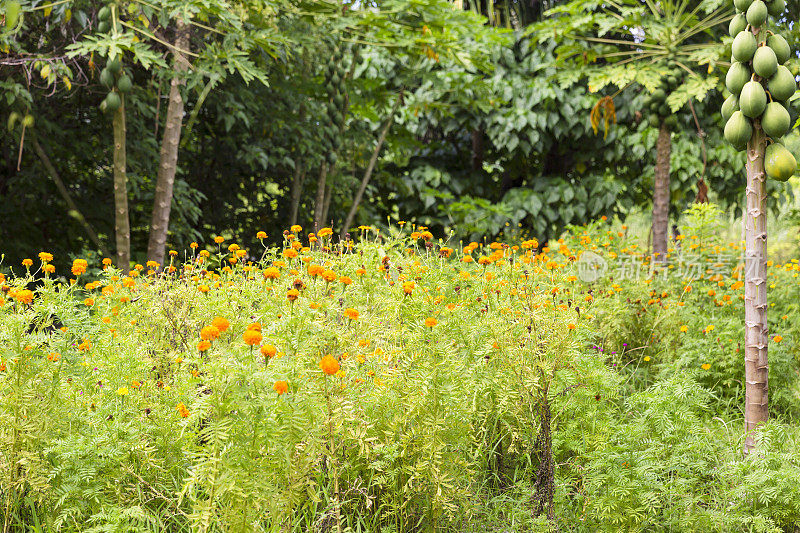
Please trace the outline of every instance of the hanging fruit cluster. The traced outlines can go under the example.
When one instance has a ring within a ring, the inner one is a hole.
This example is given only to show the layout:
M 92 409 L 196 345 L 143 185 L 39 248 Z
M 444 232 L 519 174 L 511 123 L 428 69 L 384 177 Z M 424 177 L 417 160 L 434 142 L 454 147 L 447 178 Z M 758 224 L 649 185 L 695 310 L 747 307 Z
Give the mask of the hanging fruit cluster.
M 111 28 L 112 18 L 112 14 L 110 6 L 104 6 L 99 10 L 97 15 L 99 23 L 97 29 L 99 33 L 107 33 Z
M 726 75 L 726 87 L 731 94 L 724 102 L 721 111 L 725 124 L 724 137 L 739 151 L 745 150 L 756 129 L 760 128 L 768 138 L 769 143 L 765 155 L 765 170 L 768 177 L 781 181 L 787 181 L 793 174 L 797 165 L 794 157 L 778 140 L 790 130 L 791 123 L 787 105 L 789 98 L 797 91 L 794 77 L 784 64 L 788 61 L 791 51 L 787 41 L 780 35 L 768 29 L 768 16 L 777 17 L 785 10 L 785 0 L 772 0 L 767 4 L 761 0 L 733 0 L 737 13 L 730 23 L 729 32 L 733 38 L 731 67 Z
M 106 67 L 101 70 L 100 77 L 100 82 L 110 91 L 100 105 L 101 112 L 115 112 L 120 106 L 122 102 L 121 96 L 130 91 L 132 87 L 132 82 L 130 78 L 123 69 L 122 62 L 118 56 L 108 61 Z
M 337 152 L 341 146 L 342 140 L 342 134 L 347 108 L 346 80 L 348 73 L 344 63 L 346 47 L 334 43 L 332 56 L 325 69 L 325 85 L 329 99 L 323 110 L 322 122 L 324 125 L 322 139 L 327 152 L 327 162 L 331 165 L 335 164 L 337 157 Z
M 671 130 L 677 129 L 678 121 L 676 114 L 672 113 L 666 101 L 670 93 L 682 84 L 682 71 L 677 67 L 673 66 L 667 75 L 663 76 L 659 87 L 651 94 L 647 105 L 650 112 L 648 120 L 650 126 L 657 128 L 663 123 Z

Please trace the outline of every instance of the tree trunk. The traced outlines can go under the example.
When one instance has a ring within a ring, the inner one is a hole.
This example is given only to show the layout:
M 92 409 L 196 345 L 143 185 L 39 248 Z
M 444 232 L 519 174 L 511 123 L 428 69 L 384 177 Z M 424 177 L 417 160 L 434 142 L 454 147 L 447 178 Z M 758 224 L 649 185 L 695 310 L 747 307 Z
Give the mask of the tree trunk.
M 652 224 L 653 252 L 655 261 L 664 262 L 666 258 L 668 246 L 668 227 L 670 196 L 670 163 L 671 141 L 669 129 L 662 120 L 656 147 L 657 151 L 657 159 L 655 169 L 655 177 L 653 203 Z
M 323 227 L 327 227 L 329 220 L 329 211 L 332 195 L 332 185 L 328 184 L 326 187 L 321 221 Z
M 113 156 L 114 168 L 113 174 L 114 184 L 115 224 L 116 254 L 117 265 L 124 273 L 130 268 L 130 229 L 127 190 L 126 163 L 126 123 L 124 95 L 120 95 L 121 104 L 114 114 L 113 121 L 114 152 Z
M 481 129 L 472 130 L 471 136 L 472 144 L 472 171 L 479 171 L 483 169 L 484 155 L 484 135 Z
M 328 171 L 328 163 L 322 163 L 318 180 L 315 202 L 314 218 L 313 222 L 314 226 L 314 232 L 318 232 L 321 227 L 323 227 L 323 216 L 327 175 Z
M 394 120 L 394 116 L 401 100 L 401 96 L 399 95 L 379 135 L 378 141 L 376 145 L 364 174 L 358 190 L 354 198 L 353 203 L 347 215 L 341 231 L 342 240 L 352 224 L 366 188 L 369 182 L 381 150 L 383 144 L 387 136 L 389 130 Z
M 297 224 L 298 212 L 302 193 L 302 189 L 305 178 L 305 172 L 301 164 L 296 164 L 296 165 L 291 188 L 291 205 L 289 221 L 289 225 L 292 226 Z
M 174 58 L 174 73 L 171 84 L 160 156 L 147 254 L 148 259 L 163 265 L 173 193 L 184 108 L 180 88 L 185 82 L 183 75 L 188 69 L 189 63 L 177 50 L 173 50 Z M 188 50 L 189 44 L 188 27 L 179 19 L 176 23 L 175 47 L 179 50 Z
M 759 425 L 768 420 L 768 345 L 769 339 L 767 317 L 767 231 L 765 205 L 766 193 L 764 163 L 766 138 L 757 120 L 753 135 L 747 146 L 747 175 L 745 223 L 745 409 L 744 415 L 746 436 L 744 447 L 745 454 L 749 453 L 755 445 L 755 431 Z
M 60 177 L 46 152 L 35 137 L 32 139 L 34 150 L 42 162 L 46 170 L 50 175 L 69 210 L 68 214 L 79 222 L 90 239 L 106 257 L 110 257 L 110 253 L 100 240 L 96 232 L 80 211 L 70 195 L 68 190 Z

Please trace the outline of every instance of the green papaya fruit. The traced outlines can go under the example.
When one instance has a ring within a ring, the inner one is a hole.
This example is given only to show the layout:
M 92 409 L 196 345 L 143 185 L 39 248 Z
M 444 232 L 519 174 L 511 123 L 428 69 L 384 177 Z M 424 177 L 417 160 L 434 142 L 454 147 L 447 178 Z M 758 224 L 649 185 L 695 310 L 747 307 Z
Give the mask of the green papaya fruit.
M 772 0 L 767 3 L 768 12 L 772 17 L 777 17 L 783 13 L 786 7 L 785 0 Z
M 750 71 L 747 66 L 740 62 L 733 62 L 726 75 L 726 87 L 731 94 L 738 96 L 745 84 L 750 79 L 751 75 Z
M 784 64 L 789 58 L 791 54 L 791 50 L 785 38 L 778 34 L 773 34 L 768 37 L 766 43 L 775 53 L 778 64 Z
M 668 116 L 670 112 L 669 108 L 666 103 L 663 103 L 659 105 L 658 114 L 663 117 L 664 117 Z
M 766 4 L 761 0 L 754 0 L 747 10 L 746 15 L 747 22 L 754 28 L 760 28 L 766 21 L 768 14 L 768 10 Z
M 122 68 L 122 64 L 121 60 L 117 57 L 114 58 L 107 63 L 107 67 L 110 72 L 115 75 L 119 74 Z
M 120 107 L 121 103 L 121 98 L 117 93 L 112 91 L 107 95 L 105 99 L 106 109 L 112 112 L 116 111 Z
M 660 105 L 660 103 L 654 100 L 650 100 L 649 105 L 648 103 L 648 108 L 651 114 L 656 114 Z
M 653 101 L 659 102 L 659 104 L 665 101 L 666 97 L 666 92 L 662 89 L 657 89 L 653 92 L 651 97 Z
M 735 111 L 727 121 L 724 130 L 724 138 L 739 151 L 744 150 L 752 135 L 753 130 L 750 121 L 739 111 Z
M 100 33 L 107 33 L 110 29 L 110 23 L 107 21 L 100 21 L 97 27 L 97 31 Z
M 746 116 L 750 118 L 757 118 L 763 113 L 766 107 L 767 101 L 766 93 L 763 87 L 759 82 L 753 81 L 749 81 L 744 86 L 739 96 L 739 103 L 740 111 Z
M 734 39 L 732 46 L 732 54 L 735 61 L 744 62 L 750 61 L 758 48 L 755 37 L 750 31 L 741 31 Z M 762 0 L 755 0 L 760 2 Z
M 99 107 L 100 111 L 104 114 L 108 111 L 107 107 L 107 103 L 105 99 L 100 103 Z
M 739 110 L 738 97 L 732 94 L 725 101 L 722 106 L 721 111 L 722 116 L 724 121 L 727 122 L 731 116 L 735 111 Z
M 335 164 L 337 159 L 337 154 L 332 151 L 327 154 L 326 158 L 328 163 L 331 165 Z
M 753 71 L 759 76 L 763 78 L 770 78 L 777 71 L 778 63 L 776 53 L 768 46 L 760 46 L 756 51 L 753 58 Z
M 341 107 L 344 103 L 344 96 L 340 93 L 338 93 L 334 95 L 333 100 L 334 104 L 338 107 Z
M 676 130 L 678 126 L 678 122 L 677 117 L 675 114 L 671 114 L 664 119 L 664 124 L 671 130 Z
M 660 126 L 660 118 L 655 114 L 650 114 L 648 117 L 648 124 L 650 127 L 657 128 Z
M 729 36 L 734 37 L 742 31 L 745 31 L 747 25 L 747 21 L 745 15 L 740 13 L 740 14 L 735 15 L 729 24 Z
M 21 124 L 27 128 L 33 127 L 34 123 L 34 118 L 31 114 L 26 114 L 22 119 Z
M 674 91 L 679 85 L 680 84 L 680 80 L 679 76 L 671 75 L 666 78 L 666 83 L 670 91 Z
M 746 12 L 750 6 L 753 2 L 753 0 L 734 0 L 734 5 L 736 9 L 740 12 Z
M 795 171 L 797 165 L 796 160 L 792 154 L 781 144 L 777 143 L 773 143 L 766 147 L 764 166 L 767 176 L 778 181 L 784 182 L 791 178 Z
M 20 12 L 21 12 L 21 4 L 15 0 L 5 1 L 5 25 L 8 30 L 14 29 L 18 25 Z
M 796 84 L 794 76 L 791 73 L 785 66 L 782 65 L 778 67 L 776 72 L 769 80 L 767 86 L 773 100 L 784 101 L 788 100 L 796 92 Z
M 114 76 L 112 72 L 107 68 L 102 68 L 100 75 L 100 81 L 105 87 L 109 89 L 113 88 L 114 84 Z
M 116 86 L 120 92 L 124 93 L 128 93 L 132 88 L 132 82 L 129 76 L 123 74 L 117 81 Z
M 774 139 L 782 137 L 790 129 L 790 116 L 788 111 L 785 106 L 778 102 L 771 102 L 766 107 L 761 119 L 761 125 L 766 135 Z
M 98 12 L 98 13 L 97 17 L 99 21 L 107 21 L 110 19 L 111 15 L 111 11 L 109 7 L 107 6 L 103 6 Z
M 16 112 L 12 112 L 9 116 L 7 124 L 7 128 L 9 132 L 13 130 L 17 120 L 20 118 L 20 114 Z

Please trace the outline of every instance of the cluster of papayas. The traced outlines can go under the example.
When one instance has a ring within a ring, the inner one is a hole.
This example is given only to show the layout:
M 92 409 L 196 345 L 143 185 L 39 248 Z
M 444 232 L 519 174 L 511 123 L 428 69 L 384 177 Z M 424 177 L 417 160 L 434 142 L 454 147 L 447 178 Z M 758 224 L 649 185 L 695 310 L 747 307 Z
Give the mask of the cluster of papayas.
M 98 25 L 97 30 L 101 33 L 107 33 L 111 28 L 112 20 L 112 14 L 110 6 L 104 6 L 98 11 L 97 15 L 98 21 Z
M 34 116 L 28 113 L 23 114 L 16 112 L 12 112 L 9 116 L 7 124 L 7 127 L 9 131 L 13 130 L 18 120 L 22 126 L 26 128 L 31 128 L 34 124 Z
M 102 70 L 100 74 L 100 81 L 110 91 L 100 105 L 101 112 L 114 112 L 119 108 L 122 102 L 121 96 L 132 89 L 132 82 L 130 78 L 123 69 L 121 60 L 118 56 L 106 62 L 108 63 Z
M 673 67 L 661 80 L 660 86 L 651 94 L 647 105 L 650 112 L 648 118 L 649 125 L 658 128 L 663 123 L 671 130 L 677 129 L 678 121 L 676 114 L 672 113 L 666 101 L 670 93 L 676 89 L 682 82 L 682 73 L 677 67 Z
M 323 143 L 327 151 L 327 160 L 330 165 L 334 164 L 337 159 L 337 152 L 341 146 L 342 140 L 341 132 L 344 124 L 347 101 L 346 87 L 345 80 L 347 76 L 347 71 L 344 64 L 344 54 L 345 48 L 340 44 L 333 44 L 332 57 L 324 68 L 325 85 L 328 95 L 328 101 L 323 108 L 323 119 L 322 123 L 326 125 L 323 129 Z
M 721 113 L 726 123 L 724 131 L 725 138 L 739 151 L 745 150 L 756 128 L 761 128 L 771 143 L 766 149 L 765 170 L 768 176 L 779 181 L 786 181 L 792 176 L 796 168 L 796 159 L 778 140 L 789 131 L 791 124 L 787 103 L 797 89 L 794 77 L 785 65 L 792 53 L 786 39 L 767 28 L 768 16 L 777 17 L 785 10 L 785 0 L 770 0 L 768 4 L 761 0 L 733 0 L 737 13 L 730 22 L 729 33 L 733 38 L 731 66 L 726 76 L 726 88 L 731 93 L 722 106 Z

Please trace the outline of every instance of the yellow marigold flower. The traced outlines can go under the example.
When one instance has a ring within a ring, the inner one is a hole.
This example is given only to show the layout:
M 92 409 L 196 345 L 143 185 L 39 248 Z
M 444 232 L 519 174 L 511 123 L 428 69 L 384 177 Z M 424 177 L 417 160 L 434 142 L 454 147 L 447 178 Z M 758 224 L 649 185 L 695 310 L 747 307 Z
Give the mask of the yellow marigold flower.
M 684 325 L 680 327 L 680 331 L 684 333 L 688 331 L 688 326 L 686 325 Z
M 701 365 L 701 368 L 704 370 L 709 370 L 711 367 L 711 365 L 707 363 L 705 363 Z
M 198 244 L 197 242 L 193 242 L 191 243 L 190 244 L 190 248 L 194 250 L 195 249 L 197 249 L 199 245 Z
M 190 413 L 184 403 L 178 403 L 176 407 L 176 409 L 180 415 L 180 416 L 184 418 L 188 417 Z
M 299 296 L 300 294 L 298 290 L 296 289 L 290 289 L 287 293 L 287 299 L 291 302 L 295 301 Z
M 650 356 L 646 356 L 642 359 L 646 362 L 649 362 L 651 360 Z
M 178 255 L 178 252 L 175 250 L 169 250 L 169 252 L 168 252 L 171 257 L 174 257 Z
M 279 394 L 277 395 L 282 395 L 286 393 L 288 390 L 288 382 L 283 380 L 279 381 L 276 381 L 273 386 L 273 390 L 277 392 Z
M 93 298 L 87 298 L 82 302 L 88 307 L 89 307 L 93 306 L 95 302 Z
M 51 274 L 55 273 L 55 266 L 52 264 L 45 264 L 43 267 L 43 271 L 46 273 Z
M 298 225 L 293 225 L 290 227 L 290 231 L 293 233 L 297 234 L 301 232 L 302 232 L 302 226 Z
M 211 342 L 207 340 L 202 340 L 197 344 L 197 348 L 199 352 L 204 352 L 211 348 Z
M 359 276 L 362 276 L 366 274 L 366 269 L 362 268 L 360 268 L 356 270 L 356 274 Z
M 243 339 L 246 345 L 251 346 L 258 344 L 262 341 L 262 335 L 259 331 L 248 329 L 243 333 Z
M 221 236 L 215 236 L 213 239 L 216 244 L 220 244 L 224 242 L 225 239 Z
M 217 328 L 220 333 L 224 332 L 229 328 L 230 324 L 229 320 L 221 316 L 217 316 L 212 320 L 211 325 Z
M 207 285 L 203 284 L 198 286 L 198 291 L 205 294 L 206 292 L 207 294 L 210 290 L 210 287 Z
M 157 268 L 159 265 L 159 263 L 153 260 L 150 260 L 146 262 L 146 266 L 149 268 Z
M 31 266 L 32 266 L 33 262 L 31 259 L 27 258 L 25 259 L 23 259 L 22 264 L 24 266 L 27 268 Z
M 47 263 L 52 261 L 53 259 L 53 255 L 47 252 L 41 252 L 37 255 L 42 263 Z
M 415 287 L 415 283 L 412 281 L 407 281 L 402 284 L 403 292 L 407 295 L 411 295 Z
M 333 230 L 330 228 L 321 228 L 317 234 L 318 237 L 322 238 L 330 236 L 333 234 Z
M 117 395 L 123 396 L 128 395 L 129 391 L 127 387 L 119 387 L 117 391 Z
M 220 330 L 213 325 L 209 325 L 202 328 L 200 332 L 200 336 L 202 340 L 212 341 L 218 338 L 220 334 Z
M 576 329 L 577 326 L 573 323 L 569 323 L 567 326 L 569 330 L 573 330 Z
M 325 355 L 322 359 L 319 364 L 319 365 L 323 372 L 327 375 L 334 375 L 339 371 L 340 367 L 339 362 L 335 358 L 330 355 Z
M 258 231 L 256 235 L 257 239 L 262 240 L 267 238 L 267 236 L 266 232 L 262 231 Z
M 353 283 L 353 280 L 348 276 L 342 276 L 339 278 L 339 282 L 346 286 L 347 286 Z
M 80 275 L 86 272 L 88 265 L 87 261 L 82 259 L 74 259 L 71 269 L 72 274 L 76 276 Z
M 425 319 L 424 323 L 426 327 L 432 328 L 438 324 L 438 322 L 436 318 L 430 317 Z
M 249 324 L 246 329 L 252 331 L 254 331 L 261 332 L 262 328 L 261 324 L 259 322 L 255 322 L 250 324 Z
M 356 309 L 352 308 L 348 308 L 344 310 L 344 312 L 345 317 L 346 317 L 352 321 L 358 320 L 359 316 L 359 312 Z
M 776 335 L 773 339 L 774 342 L 779 343 L 783 340 L 783 337 L 780 335 Z

